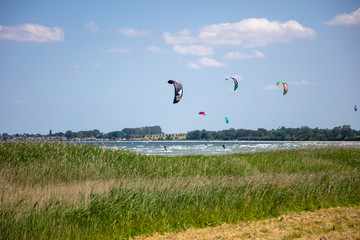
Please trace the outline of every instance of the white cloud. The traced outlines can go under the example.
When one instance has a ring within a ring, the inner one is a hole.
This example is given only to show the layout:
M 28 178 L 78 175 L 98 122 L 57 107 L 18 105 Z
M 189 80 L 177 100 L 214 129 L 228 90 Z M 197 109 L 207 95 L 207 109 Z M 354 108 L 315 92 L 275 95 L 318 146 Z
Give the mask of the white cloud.
M 194 62 L 190 62 L 188 65 L 189 68 L 196 69 L 200 68 L 200 65 L 199 64 Z
M 112 48 L 104 50 L 104 53 L 131 53 L 132 51 L 131 49 L 127 48 Z
M 148 51 L 156 53 L 161 53 L 162 51 L 159 47 L 153 46 L 149 46 L 148 49 Z
M 85 28 L 89 30 L 90 32 L 95 33 L 99 30 L 99 27 L 92 21 L 89 22 L 89 23 L 85 25 Z
M 73 65 L 73 71 L 77 73 L 80 72 L 80 66 L 81 68 L 80 64 L 76 64 L 78 63 L 74 64 Z
M 233 45 L 249 47 L 264 46 L 274 42 L 288 42 L 293 39 L 302 38 L 313 38 L 316 36 L 316 32 L 312 29 L 303 26 L 296 21 L 292 20 L 286 22 L 270 21 L 264 18 L 250 18 L 234 23 L 227 23 L 208 25 L 201 28 L 199 34 L 196 36 L 191 36 L 190 31 L 186 29 L 177 34 L 173 35 L 167 31 L 163 35 L 166 42 L 171 45 L 197 44 L 216 45 Z
M 199 42 L 199 41 L 196 40 L 196 37 L 191 37 L 189 36 L 191 32 L 191 31 L 187 29 L 183 29 L 182 31 L 175 36 L 173 36 L 168 32 L 163 33 L 166 43 L 171 44 L 169 45 L 184 44 Z
M 72 65 L 74 72 L 79 72 L 80 68 L 80 64 L 73 64 L 73 67 Z
M 289 82 L 292 84 L 290 85 L 298 86 L 302 86 L 315 85 L 315 83 L 313 82 L 309 82 L 305 80 L 300 80 L 302 81 L 295 81 Z
M 146 31 L 141 31 L 128 27 L 122 27 L 124 28 L 120 28 L 119 31 L 122 34 L 126 36 L 130 36 L 134 37 L 141 36 L 149 35 L 150 33 L 150 31 L 144 30 Z
M 340 14 L 338 15 L 333 19 L 326 23 L 329 25 L 360 25 L 360 8 L 359 8 L 353 12 L 349 14 Z
M 224 67 L 227 65 L 224 63 L 222 63 L 210 58 L 205 57 L 200 59 L 195 62 L 190 62 L 188 65 L 188 67 L 195 69 L 197 69 L 201 67 Z
M 174 45 L 174 50 L 176 53 L 185 54 L 191 54 L 201 56 L 205 56 L 213 54 L 213 49 L 212 47 L 208 47 L 201 45 L 189 45 L 185 46 L 177 45 L 175 47 Z
M 17 26 L 0 26 L 0 39 L 12 40 L 17 41 L 42 42 L 55 42 L 64 40 L 64 31 L 60 28 L 56 27 L 50 28 L 37 24 L 24 24 Z
M 27 102 L 24 100 L 16 100 L 15 99 L 14 104 L 24 104 Z
M 208 67 L 224 67 L 227 65 L 224 63 L 222 63 L 210 58 L 205 57 L 200 59 L 199 58 L 198 62 L 201 66 Z
M 226 59 L 242 59 L 259 58 L 265 58 L 266 56 L 261 52 L 257 50 L 256 50 L 249 54 L 241 52 L 227 52 L 224 57 Z
M 278 89 L 278 85 L 277 87 L 275 83 L 274 85 L 267 85 L 262 87 L 262 89 L 267 90 L 274 90 Z

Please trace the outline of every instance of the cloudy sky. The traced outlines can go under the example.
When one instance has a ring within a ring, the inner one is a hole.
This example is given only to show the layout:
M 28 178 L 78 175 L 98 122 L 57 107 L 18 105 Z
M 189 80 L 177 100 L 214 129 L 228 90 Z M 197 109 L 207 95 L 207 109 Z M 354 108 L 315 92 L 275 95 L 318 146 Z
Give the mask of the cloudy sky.
M 204 0 L 158 1 L 133 0 L 115 1 L 34 1 L 2 0 L 0 7 L 0 133 L 40 133 L 74 131 L 98 129 L 104 133 L 125 128 L 160 125 L 165 133 L 179 133 L 198 129 L 215 130 L 247 128 L 246 129 L 310 126 L 308 127 L 331 128 L 348 124 L 354 129 L 360 130 L 360 111 L 354 112 L 354 104 L 360 105 L 360 1 L 340 0 L 323 0 L 317 1 L 303 0 L 287 1 L 283 0 L 243 1 L 234 0 L 212 1 Z M 166 82 L 170 79 L 180 81 L 184 88 L 183 97 L 179 103 L 173 105 L 174 87 Z M 276 81 L 286 81 L 290 87 L 288 93 L 283 97 L 281 86 L 276 86 Z M 232 81 L 225 81 L 226 76 L 236 76 L 240 87 L 234 92 Z M 200 110 L 206 112 L 206 116 L 199 115 Z M 231 121 L 226 125 L 225 117 Z

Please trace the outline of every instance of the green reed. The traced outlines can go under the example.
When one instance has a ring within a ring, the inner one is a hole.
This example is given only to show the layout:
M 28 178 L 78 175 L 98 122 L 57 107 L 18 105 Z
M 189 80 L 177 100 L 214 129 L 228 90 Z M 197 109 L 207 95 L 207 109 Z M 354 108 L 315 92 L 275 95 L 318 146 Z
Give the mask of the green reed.
M 55 144 L 38 144 L 20 143 L 18 144 L 0 144 L 0 239 L 112 239 L 125 238 L 157 232 L 179 231 L 192 227 L 198 228 L 217 225 L 225 222 L 233 223 L 276 216 L 286 213 L 330 207 L 360 205 L 360 148 L 324 148 L 213 156 L 182 156 L 178 157 L 148 156 L 122 151 L 106 150 L 94 146 Z M 86 192 L 80 188 L 91 184 L 90 190 Z M 49 195 L 46 199 L 42 195 Z

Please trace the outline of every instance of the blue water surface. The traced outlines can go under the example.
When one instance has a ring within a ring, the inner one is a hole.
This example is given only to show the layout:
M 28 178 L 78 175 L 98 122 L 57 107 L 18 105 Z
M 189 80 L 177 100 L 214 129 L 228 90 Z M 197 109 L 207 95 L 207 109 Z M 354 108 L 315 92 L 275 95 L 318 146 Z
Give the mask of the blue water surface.
M 215 155 L 239 153 L 259 152 L 264 151 L 278 150 L 295 149 L 311 147 L 330 147 L 347 146 L 360 147 L 360 142 L 310 142 L 306 141 L 302 142 L 249 142 L 237 141 L 231 142 L 227 141 L 221 142 L 214 142 L 210 141 L 198 142 L 172 141 L 168 142 L 162 141 L 157 142 L 143 141 L 137 141 L 131 142 L 125 141 L 123 142 L 89 142 L 85 144 L 95 145 L 107 149 L 120 150 L 120 149 L 142 154 L 147 155 L 166 155 L 170 156 L 189 155 Z

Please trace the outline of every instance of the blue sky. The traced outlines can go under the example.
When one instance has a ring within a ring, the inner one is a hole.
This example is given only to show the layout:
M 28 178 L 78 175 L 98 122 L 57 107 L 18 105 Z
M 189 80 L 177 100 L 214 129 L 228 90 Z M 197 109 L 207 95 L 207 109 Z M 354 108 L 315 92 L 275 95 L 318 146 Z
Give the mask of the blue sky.
M 98 129 L 104 133 L 125 128 L 159 125 L 165 133 L 179 133 L 198 129 L 217 130 L 232 128 L 256 129 L 260 128 L 275 129 L 282 126 L 291 127 L 331 128 L 348 124 L 354 129 L 360 130 L 360 111 L 354 112 L 354 104 L 360 105 L 360 1 L 337 0 L 303 1 L 240 1 L 236 0 L 212 1 L 205 0 L 157 1 L 134 0 L 112 1 L 33 1 L 2 0 L 0 6 L 0 133 L 39 133 L 75 131 Z M 170 79 L 180 81 L 184 88 L 183 97 L 179 103 L 173 105 L 174 87 L 166 82 Z M 228 76 L 237 76 L 240 88 L 233 92 L 233 83 L 224 79 Z M 276 86 L 276 81 L 286 81 L 290 91 L 283 97 L 281 86 Z M 197 114 L 201 111 L 207 112 L 205 117 Z M 225 124 L 225 116 L 230 118 L 229 124 Z

